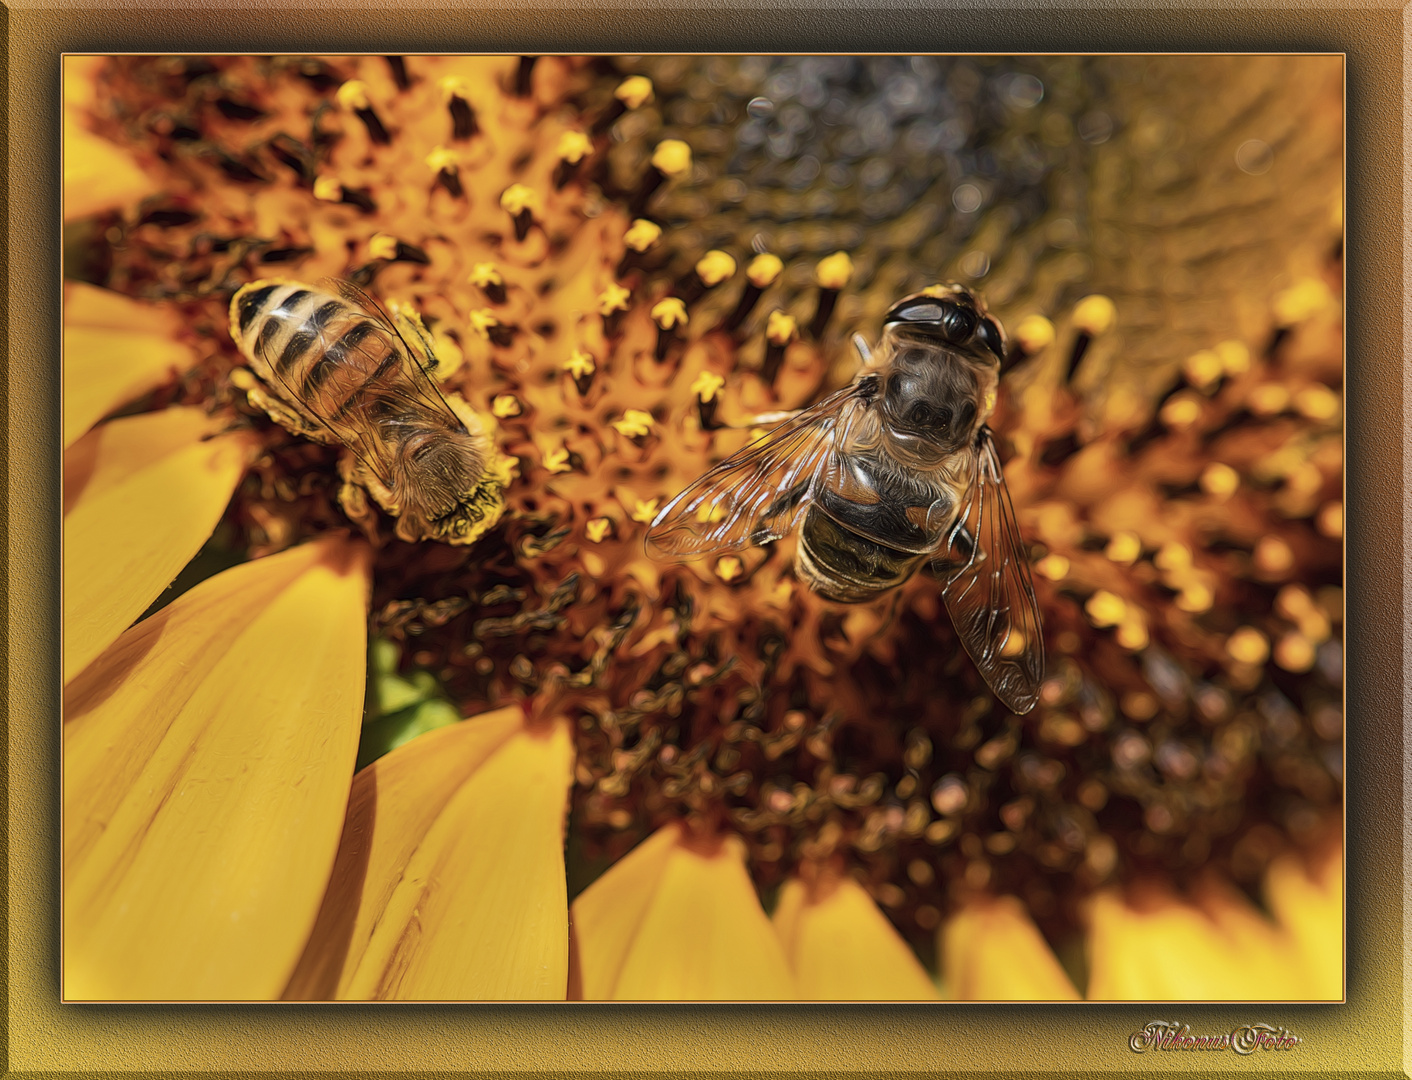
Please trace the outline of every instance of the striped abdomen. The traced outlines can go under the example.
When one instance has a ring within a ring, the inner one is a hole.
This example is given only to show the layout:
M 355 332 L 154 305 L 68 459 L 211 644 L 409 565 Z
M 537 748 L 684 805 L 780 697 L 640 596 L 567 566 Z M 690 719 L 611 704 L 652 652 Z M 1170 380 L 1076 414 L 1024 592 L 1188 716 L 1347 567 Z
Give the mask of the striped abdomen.
M 403 353 L 396 339 L 365 313 L 340 297 L 295 283 L 256 282 L 237 293 L 232 305 L 232 333 L 255 370 L 271 389 L 310 421 L 312 427 L 326 429 L 352 446 L 370 422 L 383 425 L 382 436 L 397 441 L 398 427 L 424 426 L 429 418 L 411 402 L 394 403 L 385 393 L 405 381 Z

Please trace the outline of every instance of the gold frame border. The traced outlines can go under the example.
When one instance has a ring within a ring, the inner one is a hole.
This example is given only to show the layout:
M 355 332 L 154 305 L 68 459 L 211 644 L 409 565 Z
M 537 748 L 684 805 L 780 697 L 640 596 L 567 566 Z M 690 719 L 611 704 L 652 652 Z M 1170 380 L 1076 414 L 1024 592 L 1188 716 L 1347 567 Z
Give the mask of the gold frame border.
M 1412 84 L 1402 59 L 1412 40 L 1412 13 L 1393 1 L 1325 8 L 1188 10 L 961 7 L 939 5 L 863 13 L 863 3 L 735 11 L 678 1 L 657 9 L 671 20 L 582 0 L 535 0 L 493 10 L 445 0 L 435 8 L 385 2 L 376 9 L 309 3 L 265 9 L 220 7 L 93 9 L 76 2 L 11 1 L 4 13 L 6 114 L 0 134 L 9 192 L 4 330 L 10 359 L 1 384 L 9 481 L 0 541 L 6 560 L 6 790 L 6 1072 L 60 1074 L 152 1071 L 214 1077 L 225 1072 L 561 1075 L 834 1075 L 1130 1075 L 1136 1071 L 1220 1073 L 1230 1068 L 1321 1075 L 1412 1075 L 1412 925 L 1412 891 L 1404 866 L 1405 786 L 1402 720 L 1404 533 L 1390 492 L 1403 490 L 1401 383 L 1407 272 L 1401 240 L 1412 193 L 1400 201 Z M 866 52 L 1261 51 L 1340 52 L 1347 54 L 1348 248 L 1357 276 L 1348 280 L 1347 436 L 1348 770 L 1359 800 L 1347 809 L 1347 1002 L 1342 1005 L 715 1005 L 83 1006 L 58 1003 L 58 462 L 56 430 L 59 370 L 58 132 L 59 57 L 62 52 L 319 52 L 550 51 Z M 1227 1055 L 1131 1055 L 1126 1038 L 1160 1013 L 1209 1032 L 1258 1021 L 1287 1026 L 1305 1040 L 1296 1051 L 1236 1060 Z

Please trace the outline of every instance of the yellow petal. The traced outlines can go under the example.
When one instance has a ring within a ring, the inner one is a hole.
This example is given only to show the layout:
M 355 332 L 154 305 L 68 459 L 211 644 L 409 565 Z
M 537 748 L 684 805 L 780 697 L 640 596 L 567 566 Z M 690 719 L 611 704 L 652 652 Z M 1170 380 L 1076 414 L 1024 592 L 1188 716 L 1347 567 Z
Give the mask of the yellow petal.
M 287 981 L 313 924 L 338 845 L 359 734 L 366 660 L 367 551 L 344 540 L 324 540 L 233 568 L 197 586 L 123 635 L 66 688 L 63 758 L 63 868 L 64 992 L 67 999 L 264 999 L 276 997 Z
M 568 972 L 567 896 L 563 856 L 564 826 L 573 760 L 572 738 L 567 723 L 559 722 L 543 733 L 526 730 L 523 710 L 513 706 L 430 732 L 383 756 L 355 778 L 339 857 L 311 941 L 285 994 L 286 998 L 563 1000 Z
M 1275 861 L 1268 871 L 1265 884 L 1266 901 L 1286 934 L 1292 954 L 1291 960 L 1302 965 L 1306 980 L 1301 998 L 1313 1000 L 1340 1000 L 1343 996 L 1344 941 L 1343 861 L 1340 845 L 1317 861 L 1311 877 L 1298 858 L 1290 856 Z
M 159 186 L 127 151 L 85 129 L 72 114 L 66 114 L 63 125 L 63 221 L 70 221 L 113 209 L 131 206 L 158 190 Z
M 1245 900 L 1231 890 L 1206 888 L 1199 893 L 1200 907 L 1164 892 L 1151 892 L 1130 903 L 1113 890 L 1101 893 L 1094 900 L 1090 914 L 1088 999 L 1093 1000 L 1295 1000 L 1311 996 L 1308 976 L 1298 958 L 1292 954 L 1289 938 Z
M 579 896 L 572 908 L 578 994 L 589 1000 L 776 1000 L 793 998 L 795 991 L 782 947 L 760 905 L 744 865 L 743 845 L 732 836 L 711 853 L 687 845 L 679 826 L 667 826 L 639 845 Z
M 211 534 L 244 471 L 250 441 L 238 435 L 201 440 L 212 431 L 211 421 L 198 409 L 178 408 L 112 421 L 91 431 L 64 452 L 63 589 L 63 680 L 67 682 L 104 649 L 155 600 Z
M 795 977 L 799 998 L 813 1000 L 933 1000 L 939 998 L 938 990 L 917 958 L 864 889 L 851 878 L 843 877 L 827 895 L 811 899 L 807 885 L 797 879 L 789 881 L 783 888 L 773 919 Z
M 964 1000 L 1076 1000 L 1080 996 L 1020 902 L 1010 895 L 971 903 L 946 922 L 942 932 L 943 974 L 945 986 L 954 997 Z
M 198 358 L 194 351 L 171 337 L 171 315 L 167 310 L 120 299 L 95 300 L 93 289 L 66 290 L 63 343 L 63 402 L 62 441 L 66 448 L 106 414 L 145 393 L 192 366 Z

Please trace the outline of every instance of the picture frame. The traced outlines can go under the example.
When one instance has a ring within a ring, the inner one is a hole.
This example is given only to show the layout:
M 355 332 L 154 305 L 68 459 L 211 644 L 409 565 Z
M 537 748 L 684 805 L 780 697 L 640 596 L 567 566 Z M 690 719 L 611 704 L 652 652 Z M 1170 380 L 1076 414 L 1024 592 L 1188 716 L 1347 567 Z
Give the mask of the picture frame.
M 49 273 L 10 276 L 10 475 L 26 477 L 24 506 L 12 495 L 10 518 L 9 763 L 9 1062 L 16 1071 L 220 1070 L 234 1064 L 252 1071 L 490 1071 L 542 1075 L 667 1068 L 687 1074 L 748 1070 L 813 1076 L 860 1069 L 881 1074 L 1122 1070 L 1136 1068 L 1130 1036 L 1155 1019 L 1176 1018 L 1203 1033 L 1263 1022 L 1298 1034 L 1302 1042 L 1275 1066 L 1281 1071 L 1344 1073 L 1353 1061 L 1370 1073 L 1405 1072 L 1401 1041 L 1405 958 L 1378 945 L 1397 936 L 1407 889 L 1396 825 L 1404 822 L 1400 715 L 1401 593 L 1378 583 L 1403 580 L 1394 503 L 1379 494 L 1402 486 L 1395 474 L 1402 296 L 1395 274 L 1398 236 L 1377 208 L 1396 203 L 1397 102 L 1403 101 L 1392 43 L 1402 40 L 1398 11 L 1298 11 L 1272 22 L 1253 12 L 1222 13 L 1197 30 L 1174 12 L 1086 12 L 1090 41 L 1059 12 L 948 11 L 944 35 L 933 29 L 941 9 L 888 14 L 888 27 L 858 36 L 846 10 L 754 13 L 745 24 L 725 13 L 700 12 L 690 29 L 639 30 L 629 12 L 602 20 L 583 10 L 556 12 L 551 26 L 520 11 L 473 14 L 475 41 L 463 40 L 447 14 L 316 10 L 304 13 L 281 41 L 268 27 L 254 32 L 235 12 L 216 42 L 198 14 L 10 10 L 10 132 L 12 251 L 31 251 Z M 392 50 L 402 51 L 603 49 L 796 51 L 927 50 L 1064 51 L 1340 50 L 1348 57 L 1348 300 L 1348 326 L 1347 759 L 1350 788 L 1347 827 L 1347 1003 L 1340 1005 L 762 1005 L 198 1006 L 59 1005 L 57 986 L 57 729 L 55 513 L 58 474 L 52 456 L 58 319 L 56 192 L 25 178 L 57 173 L 57 64 L 60 51 Z M 1171 1054 L 1164 1067 L 1187 1068 L 1185 1057 Z

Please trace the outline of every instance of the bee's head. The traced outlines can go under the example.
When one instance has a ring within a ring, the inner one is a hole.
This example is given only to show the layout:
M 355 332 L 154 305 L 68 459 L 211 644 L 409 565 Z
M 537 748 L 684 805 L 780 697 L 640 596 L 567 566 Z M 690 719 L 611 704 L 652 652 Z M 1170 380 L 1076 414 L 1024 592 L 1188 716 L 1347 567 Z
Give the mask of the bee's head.
M 966 288 L 954 285 L 905 298 L 892 306 L 884 324 L 884 343 L 891 360 L 884 375 L 881 402 L 888 424 L 897 438 L 910 444 L 924 443 L 939 451 L 952 452 L 968 446 L 993 407 L 1000 362 L 1004 353 L 1004 337 L 998 323 L 985 312 L 983 304 Z

